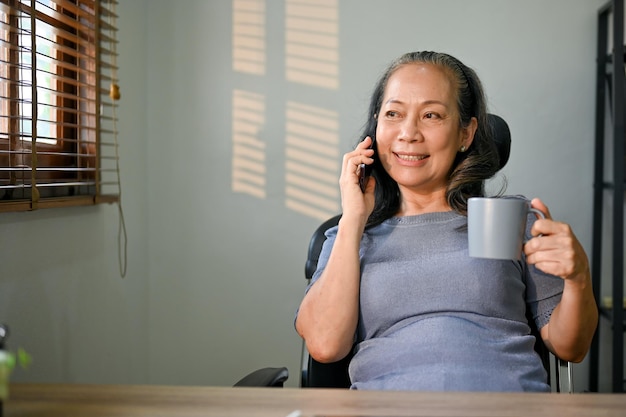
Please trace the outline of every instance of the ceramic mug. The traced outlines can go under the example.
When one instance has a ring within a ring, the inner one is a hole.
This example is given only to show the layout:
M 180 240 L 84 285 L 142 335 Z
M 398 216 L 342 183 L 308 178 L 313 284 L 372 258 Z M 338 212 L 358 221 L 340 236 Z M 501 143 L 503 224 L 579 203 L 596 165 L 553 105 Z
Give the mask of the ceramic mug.
M 531 207 L 529 200 L 518 197 L 473 197 L 468 200 L 468 233 L 469 253 L 471 257 L 512 260 L 520 260 L 522 255 L 522 249 L 525 242 L 525 233 L 528 214 L 532 212 L 545 219 L 545 214 L 539 210 Z

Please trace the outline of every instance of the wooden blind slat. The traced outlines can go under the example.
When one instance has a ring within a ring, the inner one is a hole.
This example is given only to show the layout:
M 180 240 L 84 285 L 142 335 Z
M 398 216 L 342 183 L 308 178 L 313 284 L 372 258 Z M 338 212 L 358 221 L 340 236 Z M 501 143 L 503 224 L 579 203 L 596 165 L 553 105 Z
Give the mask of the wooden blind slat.
M 117 106 L 108 95 L 109 83 L 116 82 L 116 13 L 109 9 L 115 7 L 117 1 L 95 0 L 58 0 L 46 1 L 16 0 L 9 6 L 5 0 L 0 0 L 0 80 L 7 87 L 0 92 L 0 211 L 91 204 L 116 201 L 118 197 L 108 192 L 117 185 L 116 175 L 117 151 L 115 137 L 117 129 L 110 126 L 115 120 L 113 109 Z M 35 206 L 35 192 L 41 196 Z M 101 195 L 104 186 L 108 195 Z

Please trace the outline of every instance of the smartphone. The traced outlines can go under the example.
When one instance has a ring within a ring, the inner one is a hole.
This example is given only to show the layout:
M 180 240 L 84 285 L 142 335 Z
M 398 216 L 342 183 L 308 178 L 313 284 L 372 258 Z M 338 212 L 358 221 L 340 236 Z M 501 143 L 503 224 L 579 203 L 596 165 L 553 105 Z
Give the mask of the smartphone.
M 367 182 L 368 177 L 371 175 L 372 165 L 374 164 L 360 164 L 359 177 L 359 182 L 362 192 L 365 192 L 365 189 Z M 375 139 L 374 136 L 369 136 L 372 138 L 372 142 L 369 148 L 371 149 L 374 148 Z

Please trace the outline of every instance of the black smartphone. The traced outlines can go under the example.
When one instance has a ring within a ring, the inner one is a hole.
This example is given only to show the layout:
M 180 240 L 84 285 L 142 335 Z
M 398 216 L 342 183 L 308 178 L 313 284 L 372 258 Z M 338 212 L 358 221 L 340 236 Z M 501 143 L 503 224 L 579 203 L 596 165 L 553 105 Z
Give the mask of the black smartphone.
M 367 178 L 371 175 L 372 165 L 372 164 L 366 165 L 368 164 L 360 164 L 359 175 L 359 182 L 362 192 L 365 192 L 366 182 L 367 184 Z M 370 136 L 372 140 L 372 142 L 369 148 L 372 149 L 374 148 L 375 139 L 374 136 Z

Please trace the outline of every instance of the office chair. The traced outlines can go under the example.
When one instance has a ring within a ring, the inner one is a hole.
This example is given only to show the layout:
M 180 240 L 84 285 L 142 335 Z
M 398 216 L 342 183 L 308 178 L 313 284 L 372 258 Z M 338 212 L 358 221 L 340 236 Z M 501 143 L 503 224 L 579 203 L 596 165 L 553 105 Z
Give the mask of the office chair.
M 321 363 L 310 357 L 303 342 L 301 362 L 301 378 L 300 385 L 304 388 L 348 388 L 350 384 L 348 369 L 352 354 L 337 362 L 331 363 Z M 553 391 L 573 393 L 573 375 L 572 364 L 553 355 L 543 343 L 534 325 L 533 320 L 528 320 L 536 340 L 535 348 L 541 358 L 548 375 L 548 381 Z M 323 243 L 326 239 L 325 232 L 330 228 L 338 224 L 341 215 L 336 215 L 323 223 L 315 230 L 310 241 L 307 260 L 305 266 L 305 278 L 309 283 L 316 269 Z M 500 161 L 499 168 L 503 168 L 509 159 L 510 151 L 510 131 L 506 122 L 498 115 L 488 114 L 489 122 L 492 127 Z

